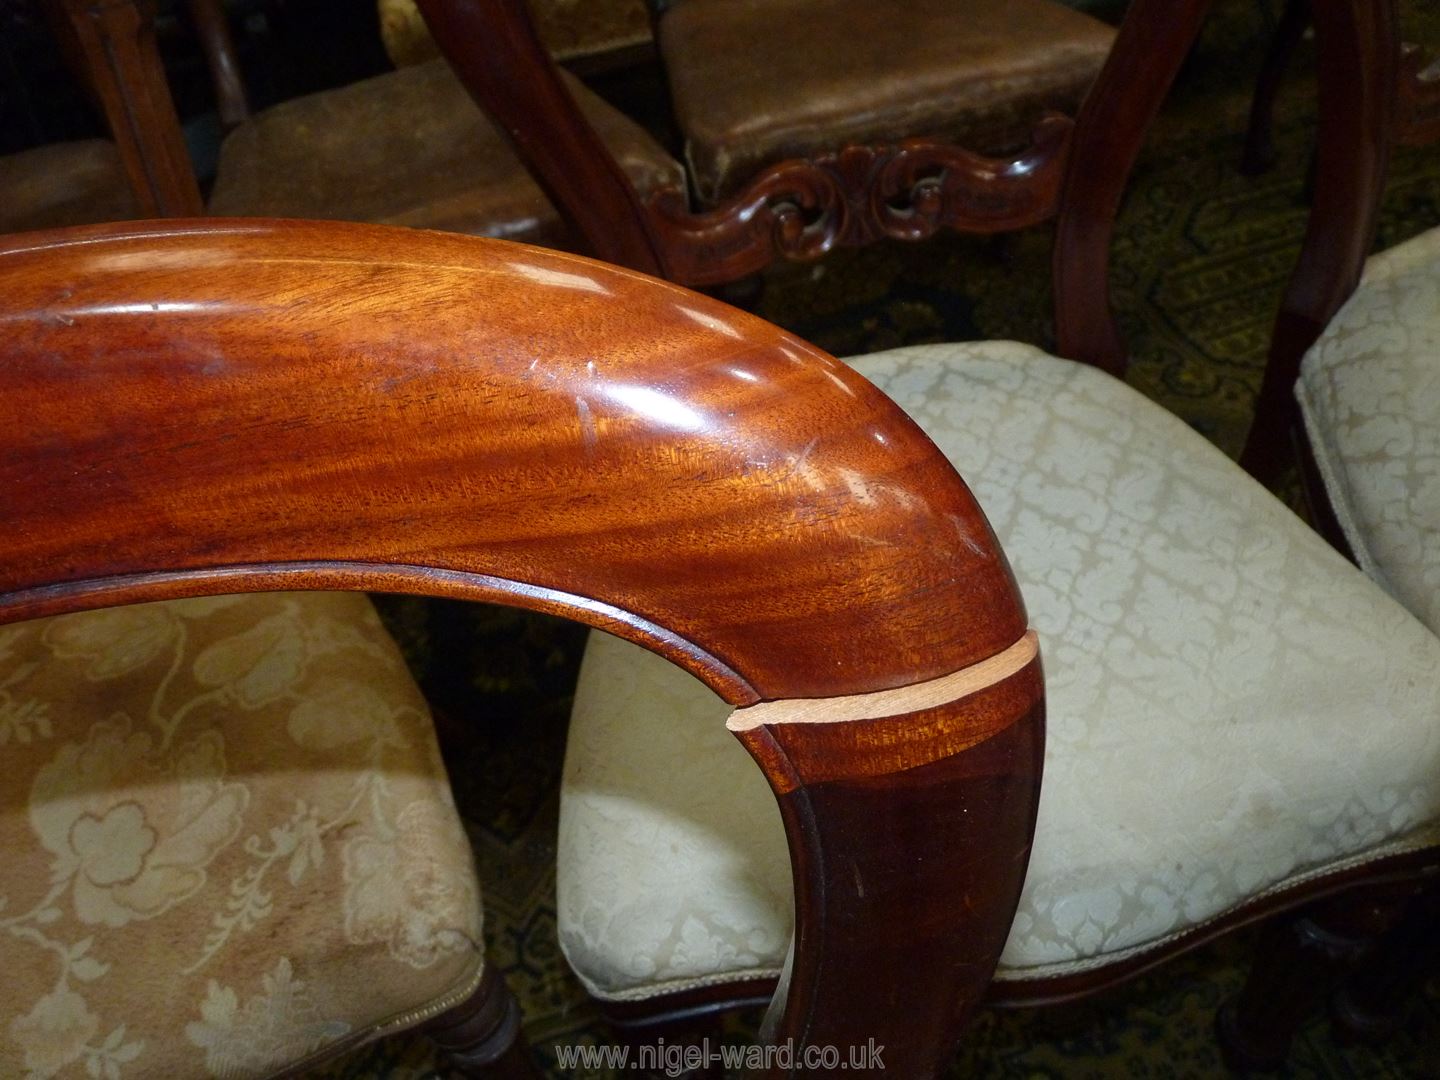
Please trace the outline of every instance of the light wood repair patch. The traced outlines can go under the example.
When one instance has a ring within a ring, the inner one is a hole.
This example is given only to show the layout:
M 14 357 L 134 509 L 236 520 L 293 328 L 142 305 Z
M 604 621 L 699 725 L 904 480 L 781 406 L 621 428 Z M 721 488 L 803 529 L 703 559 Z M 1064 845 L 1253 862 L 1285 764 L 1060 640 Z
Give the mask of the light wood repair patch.
M 926 710 L 958 700 L 993 686 L 1020 671 L 1035 658 L 1039 649 L 1035 630 L 1029 630 L 1022 638 L 1001 653 L 945 676 L 908 686 L 869 693 L 828 698 L 790 699 L 762 702 L 735 710 L 727 721 L 729 730 L 741 732 L 765 725 L 806 723 L 823 724 L 882 718 Z

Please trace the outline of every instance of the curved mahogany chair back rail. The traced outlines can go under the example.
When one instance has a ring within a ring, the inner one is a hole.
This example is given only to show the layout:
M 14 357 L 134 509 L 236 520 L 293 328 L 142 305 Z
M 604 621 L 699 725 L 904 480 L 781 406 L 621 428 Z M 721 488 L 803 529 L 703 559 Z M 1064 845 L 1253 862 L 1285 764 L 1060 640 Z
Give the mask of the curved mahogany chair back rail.
M 493 601 L 562 613 L 638 641 L 691 671 L 737 707 L 782 699 L 874 694 L 870 713 L 847 700 L 829 723 L 759 718 L 736 728 L 779 796 L 795 864 L 798 930 L 792 981 L 775 1012 L 775 1038 L 841 1043 L 858 1034 L 886 1043 L 902 1076 L 934 1071 L 990 977 L 1018 898 L 1038 793 L 1043 708 L 1037 656 L 960 690 L 896 702 L 895 689 L 925 683 L 1022 648 L 1027 621 L 1007 565 L 968 489 L 918 428 L 881 394 L 837 361 L 762 321 L 680 288 L 580 258 L 495 241 L 367 226 L 245 221 L 93 227 L 0 240 L 0 622 L 135 600 L 273 588 L 386 589 Z
M 1389 161 L 1401 64 L 1397 14 L 1393 0 L 1312 0 L 1319 78 L 1317 153 L 1311 209 L 1304 243 L 1277 315 L 1254 422 L 1239 463 L 1263 481 L 1275 480 L 1289 459 L 1291 430 L 1298 418 L 1292 396 L 1303 356 L 1356 288 L 1374 240 Z M 1306 484 L 1314 506 L 1323 518 L 1331 513 L 1318 485 Z M 1338 540 L 1337 525 L 1324 530 Z
M 1259 408 L 1263 419 L 1276 394 L 1269 382 L 1276 381 L 1287 401 L 1302 355 L 1354 287 L 1374 235 L 1375 213 L 1388 159 L 1387 134 L 1392 131 L 1398 43 L 1393 0 L 1313 0 L 1320 74 L 1320 123 L 1318 176 L 1305 249 L 1286 293 L 1274 340 L 1287 359 L 1269 366 Z M 1109 300 L 1109 256 L 1116 214 L 1144 137 L 1215 0 L 1133 0 L 1107 62 L 1077 117 L 1068 167 L 1059 202 L 1053 258 L 1057 353 L 1123 375 L 1127 360 Z M 1257 451 L 1248 450 L 1242 460 L 1249 467 Z
M 1116 215 L 1143 141 L 1201 28 L 1214 0 L 1132 0 L 1103 69 L 1088 93 L 1077 116 L 1070 157 L 1059 201 L 1051 268 L 1055 292 L 1056 354 L 1087 363 L 1123 378 L 1127 364 L 1126 350 L 1112 313 L 1109 290 L 1109 262 Z

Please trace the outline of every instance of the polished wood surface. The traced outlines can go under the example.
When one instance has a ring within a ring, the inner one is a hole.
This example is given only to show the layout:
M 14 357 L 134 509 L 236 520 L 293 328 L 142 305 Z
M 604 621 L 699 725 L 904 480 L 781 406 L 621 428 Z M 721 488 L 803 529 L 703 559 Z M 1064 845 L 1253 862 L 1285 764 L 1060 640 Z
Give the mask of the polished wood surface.
M 767 168 L 735 195 L 711 210 L 691 211 L 686 193 L 674 189 L 654 193 L 644 205 L 646 233 L 657 236 L 667 277 L 692 285 L 719 284 L 758 272 L 778 257 L 799 261 L 813 260 L 838 247 L 858 247 L 884 239 L 923 241 L 944 228 L 984 234 L 1017 230 L 1053 217 L 1070 147 L 1072 121 L 1053 114 L 1036 127 L 1031 146 L 1010 158 L 996 159 L 932 140 L 910 139 L 893 146 L 852 145 L 815 159 L 795 159 Z
M 715 285 L 756 273 L 777 258 L 812 260 L 839 246 L 856 246 L 884 239 L 924 240 L 943 228 L 983 234 L 1016 230 L 1059 217 L 1054 261 L 1057 353 L 1122 373 L 1125 352 L 1109 314 L 1106 274 L 1115 212 L 1144 137 L 1198 30 L 1211 0 L 1135 0 L 1078 121 L 1051 113 L 1034 128 L 1028 146 L 1000 159 L 930 139 L 904 139 L 888 145 L 850 145 L 812 159 L 795 159 L 771 166 L 718 206 L 696 211 L 684 189 L 668 187 L 641 196 L 568 91 L 534 27 L 524 0 L 419 0 L 419 5 L 449 63 L 590 252 L 608 261 L 689 285 Z M 152 44 L 142 58 L 116 65 L 102 50 L 86 54 L 90 65 L 123 105 L 130 84 L 145 90 L 146 110 L 116 111 L 111 123 L 136 131 L 136 158 L 153 176 L 136 172 L 162 215 L 200 212 L 177 163 L 178 127 L 159 105 L 164 82 Z M 244 107 L 213 0 L 191 0 L 224 102 L 238 116 Z M 78 23 L 106 13 L 102 27 L 148 25 L 147 0 L 63 0 Z
M 1325 72 L 1331 73 L 1320 103 L 1322 154 L 1316 201 L 1304 254 L 1278 323 L 1277 346 L 1296 359 L 1353 288 L 1373 233 L 1375 204 L 1382 186 L 1388 142 L 1393 104 L 1395 41 L 1393 9 L 1388 0 L 1317 0 L 1317 38 Z M 1057 288 L 1070 296 L 1058 309 L 1087 316 L 1083 324 L 1062 322 L 1062 350 L 1114 369 L 1124 362 L 1118 336 L 1110 332 L 1104 284 L 1106 263 L 1088 258 L 1106 252 L 1124 181 L 1144 134 L 1207 9 L 1208 0 L 1182 4 L 1133 4 L 1115 51 L 1145 60 L 1138 70 L 1111 64 L 1078 119 L 1056 250 Z M 1435 875 L 1440 858 L 1434 850 L 1419 850 L 1319 876 L 1288 889 L 1260 896 L 1151 950 L 1060 978 L 995 981 L 987 989 L 986 1002 L 998 1006 L 1036 1006 L 1078 1000 L 1150 971 L 1176 956 L 1239 929 L 1267 920 L 1306 920 L 1306 906 L 1318 904 L 1339 914 L 1370 905 L 1374 891 L 1410 890 Z M 703 993 L 675 994 L 645 1003 L 650 1015 L 659 1019 L 722 1008 L 721 987 Z M 1302 968 L 1277 974 L 1262 956 L 1255 986 L 1276 986 L 1301 1001 L 1295 978 Z M 1283 1041 L 1275 1014 L 1251 1015 L 1246 1010 L 1266 994 L 1259 988 L 1230 1017 L 1251 1032 L 1271 1019 L 1277 1026 L 1276 1043 Z M 616 1021 L 633 1027 L 645 1022 L 641 1009 L 621 1004 L 606 1009 Z M 733 987 L 733 1006 L 747 1005 L 766 984 L 753 982 Z M 1297 932 L 1290 921 L 1278 921 L 1274 936 L 1287 940 Z M 1129 78 L 1150 89 L 1132 97 L 1125 87 Z M 801 724 L 783 734 L 804 737 Z M 1360 147 L 1360 154 L 1348 155 L 1345 147 Z M 1095 343 L 1089 352 L 1078 343 Z
M 1029 147 L 1003 160 L 931 140 L 915 139 L 884 146 L 850 145 L 820 158 L 790 160 L 769 167 L 737 193 L 713 208 L 695 211 L 687 191 L 661 190 L 641 200 L 621 175 L 555 75 L 554 65 L 534 32 L 522 0 L 420 0 L 420 6 L 448 59 L 476 99 L 510 134 L 518 154 L 578 232 L 601 257 L 692 285 L 713 285 L 757 272 L 778 257 L 808 261 L 838 246 L 854 246 L 882 239 L 922 240 L 943 228 L 979 233 L 1010 231 L 1058 217 L 1054 262 L 1057 353 L 1122 374 L 1125 352 L 1110 315 L 1107 272 L 1114 218 L 1144 137 L 1198 32 L 1212 0 L 1133 0 L 1106 64 L 1075 120 L 1052 114 L 1035 127 Z M 465 44 L 479 37 L 492 44 L 483 57 Z
M 218 567 L 265 564 L 275 580 L 307 570 L 350 588 L 408 581 L 442 595 L 479 576 L 534 608 L 582 604 L 611 627 L 693 668 L 731 702 L 868 692 L 947 674 L 1006 649 L 1026 630 L 1018 607 L 998 619 L 1015 586 L 971 497 L 916 426 L 850 369 L 766 323 L 687 292 L 561 254 L 440 234 L 240 220 L 177 228 L 149 258 L 156 231 L 142 226 L 0 242 L 0 276 L 13 330 L 23 325 L 30 354 L 91 356 L 79 368 L 33 367 L 0 406 L 15 444 L 0 455 L 4 497 L 51 512 L 50 527 L 24 526 L 0 575 L 1 607 L 25 617 L 50 612 L 69 595 L 101 589 L 141 595 L 153 570 L 209 576 Z M 59 399 L 85 381 L 94 397 L 130 403 L 135 428 L 118 434 Z M 126 451 L 95 476 L 60 467 L 78 451 L 124 440 Z M 856 510 L 857 484 L 892 521 Z M 923 592 L 924 610 L 897 608 L 897 601 Z M 416 449 L 401 463 L 388 447 L 413 442 Z M 117 343 L 94 357 L 93 337 Z M 236 528 L 215 537 L 216 514 Z M 155 387 L 173 391 L 161 407 Z
M 1056 355 L 1088 363 L 1123 377 L 1127 362 L 1125 347 L 1113 318 L 1109 292 L 1109 260 L 1115 220 L 1127 181 L 1145 137 L 1214 0 L 1132 0 L 1110 57 L 1077 116 L 1071 155 L 1061 195 L 1052 262 L 1055 289 Z
M 356 225 L 222 221 L 76 229 L 0 240 L 0 319 L 7 325 L 0 368 L 0 622 L 143 599 L 275 588 L 359 588 L 491 600 L 560 613 L 635 640 L 687 668 L 732 703 L 873 693 L 933 679 L 1005 652 L 1026 634 L 1026 618 L 1006 562 L 964 483 L 904 413 L 843 365 L 764 322 L 678 288 L 589 260 L 495 241 Z M 797 884 L 797 948 L 791 981 L 774 1005 L 773 1037 L 847 1044 L 858 1031 L 887 1045 L 886 1065 L 909 1077 L 936 1074 L 989 979 L 1015 910 L 1034 820 L 1044 739 L 1039 658 L 975 693 L 912 714 L 828 724 L 760 724 L 741 734 L 780 799 Z M 970 748 L 936 755 L 936 734 L 993 731 Z M 867 748 L 882 733 L 888 749 L 879 769 Z M 964 881 L 971 901 L 955 905 L 955 883 Z

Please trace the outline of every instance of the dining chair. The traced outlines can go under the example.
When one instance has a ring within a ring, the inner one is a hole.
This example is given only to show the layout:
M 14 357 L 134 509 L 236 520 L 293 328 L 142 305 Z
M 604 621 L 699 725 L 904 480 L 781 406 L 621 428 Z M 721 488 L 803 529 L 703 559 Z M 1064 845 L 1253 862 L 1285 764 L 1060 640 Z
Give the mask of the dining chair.
M 996 94 L 932 49 L 920 57 L 977 99 L 951 119 L 984 143 L 1048 105 L 1082 103 L 1074 120 L 1048 111 L 1036 122 L 1029 147 L 996 159 L 936 139 L 888 137 L 891 141 L 770 165 L 746 192 L 692 213 L 684 169 L 646 133 L 554 66 L 521 0 L 424 0 L 421 6 L 454 70 L 434 61 L 282 104 L 253 116 L 229 135 L 209 208 L 211 213 L 353 219 L 481 233 L 563 247 L 582 247 L 611 262 L 690 285 L 714 284 L 754 272 L 778 254 L 811 259 L 834 245 L 880 238 L 924 239 L 943 226 L 982 233 L 1015 229 L 1054 218 L 1055 352 L 1122 374 L 1127 360 L 1106 296 L 1109 242 L 1127 178 L 1150 126 L 1204 19 L 1211 0 L 1134 0 L 1117 33 L 1048 0 L 1028 0 L 1024 11 L 984 2 L 985 19 L 958 19 L 930 4 L 906 8 L 907 17 L 943 22 L 946 42 L 960 35 L 983 73 L 1031 71 L 1008 81 L 1019 97 Z M 108 99 L 125 102 L 132 79 L 149 88 L 139 99 L 142 106 L 163 92 L 163 75 L 152 49 L 128 64 L 106 59 L 130 48 L 145 0 L 63 0 L 97 45 L 89 51 L 95 81 L 109 84 Z M 929 86 L 884 75 L 885 55 L 853 56 L 847 79 L 866 73 L 885 85 L 887 106 L 872 117 L 910 115 L 896 105 L 901 88 Z M 112 125 L 142 131 L 165 163 L 166 137 L 149 129 L 166 122 L 157 105 L 122 114 Z M 155 213 L 185 216 L 198 211 L 194 197 L 181 197 Z M 1006 19 L 1036 13 L 1035 26 L 1010 38 Z M 928 24 L 904 32 L 925 41 L 940 31 Z M 1036 46 L 1033 72 L 1019 45 Z M 706 19 L 723 8 L 695 2 Z M 485 111 L 467 105 L 467 89 Z
M 1435 276 L 1440 269 L 1440 225 L 1367 259 L 1375 240 L 1397 112 L 1405 108 L 1407 95 L 1397 74 L 1407 71 L 1412 53 L 1397 53 L 1382 40 L 1371 46 L 1380 58 L 1353 72 L 1324 69 L 1320 84 L 1322 110 L 1311 216 L 1303 250 L 1276 320 L 1256 417 L 1241 462 L 1255 475 L 1270 482 L 1284 473 L 1296 449 L 1309 512 L 1331 541 L 1434 631 L 1440 633 L 1440 549 L 1433 540 L 1440 525 L 1440 489 L 1434 481 L 1440 450 L 1435 420 L 1440 419 L 1440 297 Z
M 686 0 L 657 15 L 659 44 L 686 144 L 688 171 L 645 132 L 557 67 L 536 31 L 524 0 L 434 0 L 421 7 L 453 69 L 436 60 L 266 109 L 241 123 L 225 140 L 208 209 L 211 214 L 346 219 L 439 228 L 569 246 L 688 285 L 716 284 L 752 274 L 777 256 L 810 259 L 839 244 L 928 237 L 942 226 L 983 233 L 1019 229 L 1053 217 L 1069 146 L 1070 118 L 1111 53 L 1112 29 L 1054 0 L 968 0 L 961 10 L 938 0 L 906 5 L 901 12 L 851 0 L 799 0 L 778 6 L 728 0 Z M 111 23 L 148 19 L 146 0 L 65 0 L 71 11 L 119 8 Z M 97 52 L 91 61 L 116 84 L 158 85 L 164 73 L 118 68 Z M 174 143 L 158 113 L 137 120 L 168 163 Z
M 137 198 L 146 216 L 189 217 L 210 214 L 356 220 L 452 230 L 573 247 L 565 224 L 441 60 L 408 67 L 335 90 L 298 98 L 254 113 L 249 107 L 225 13 L 217 0 L 186 0 L 214 79 L 223 124 L 227 131 L 209 200 L 203 202 L 154 42 L 155 0 L 47 0 L 62 15 L 54 21 L 73 58 L 103 104 Z M 565 77 L 578 102 L 640 191 L 677 181 L 681 171 L 649 135 L 569 76 Z
M 1040 659 L 1006 560 L 966 486 L 915 424 L 852 370 L 769 324 L 677 287 L 569 255 L 477 238 L 348 224 L 232 220 L 104 226 L 0 239 L 0 492 L 1 754 L 8 768 L 0 826 L 0 937 L 11 960 L 0 990 L 2 1070 L 49 1074 L 78 1061 L 104 1075 L 262 1075 L 409 1024 L 428 1022 L 473 1065 L 514 1062 L 514 1005 L 483 987 L 477 886 L 420 699 L 364 598 L 298 590 L 390 591 L 495 602 L 566 615 L 675 662 L 730 704 L 721 722 L 760 767 L 792 845 L 798 932 L 788 980 L 774 1001 L 770 1045 L 843 1046 L 863 1031 L 899 1076 L 935 1074 L 988 980 L 1014 911 L 1034 818 L 1044 726 Z M 955 881 L 973 891 L 969 904 L 953 904 Z
M 1112 29 L 1053 0 L 922 0 L 894 9 L 852 0 L 794 0 L 776 5 L 747 0 L 689 0 L 653 4 L 657 48 L 667 74 L 675 121 L 684 136 L 685 173 L 678 181 L 643 191 L 629 182 L 575 101 L 534 27 L 525 0 L 419 0 L 418 5 L 457 74 L 596 255 L 691 286 L 719 284 L 753 274 L 776 258 L 813 259 L 838 245 L 927 238 L 943 227 L 988 234 L 1022 228 L 1053 217 L 1075 110 L 1111 55 Z
M 1101 370 L 1010 342 L 984 342 L 904 348 L 847 361 L 906 410 L 970 483 L 1012 565 L 1047 659 L 1048 738 L 1035 837 L 1018 909 L 985 1000 L 995 1004 L 1032 1005 L 1067 1000 L 1110 986 L 1236 928 L 1268 918 L 1267 945 L 1246 992 L 1218 1018 L 1230 1060 L 1250 1067 L 1282 1061 L 1296 1017 L 1326 984 L 1324 964 L 1361 955 L 1440 866 L 1440 638 L 1196 432 Z M 557 930 L 568 961 L 611 1021 L 640 1039 L 764 997 L 782 973 L 793 927 L 780 819 L 760 801 L 740 755 L 711 733 L 726 708 L 704 687 L 617 640 L 591 635 L 577 692 L 561 794 Z M 1359 114 L 1382 106 L 1361 88 L 1393 68 L 1393 12 L 1386 2 L 1322 0 L 1315 9 L 1325 69 L 1350 73 L 1323 100 L 1326 144 L 1356 133 Z M 1312 227 L 1364 246 L 1318 202 Z M 963 911 L 978 895 L 966 876 L 948 882 L 950 905 Z

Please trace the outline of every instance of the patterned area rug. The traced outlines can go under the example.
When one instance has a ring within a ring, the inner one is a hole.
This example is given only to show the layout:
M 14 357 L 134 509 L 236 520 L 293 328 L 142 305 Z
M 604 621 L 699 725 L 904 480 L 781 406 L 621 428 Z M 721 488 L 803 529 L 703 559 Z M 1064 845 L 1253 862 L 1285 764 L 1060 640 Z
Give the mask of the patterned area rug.
M 1304 48 L 1280 107 L 1277 168 L 1260 179 L 1246 179 L 1236 170 L 1249 96 L 1271 13 L 1253 0 L 1230 0 L 1210 22 L 1152 137 L 1124 208 L 1114 255 L 1115 303 L 1133 358 L 1129 381 L 1234 455 L 1243 441 L 1278 295 L 1295 257 L 1305 218 L 1305 181 L 1313 127 L 1313 74 Z M 610 1039 L 557 951 L 553 895 L 557 783 L 570 690 L 584 633 L 569 624 L 506 610 L 388 598 L 383 608 L 432 698 L 465 723 L 443 724 L 448 761 L 485 882 L 488 950 L 520 999 L 535 1059 L 554 1075 L 600 1076 L 608 1073 L 558 1071 L 555 1044 L 598 1044 Z M 1038 229 L 1003 247 L 957 236 L 918 246 L 894 246 L 838 253 L 815 266 L 775 268 L 759 304 L 761 314 L 842 356 L 913 343 L 980 338 L 1015 338 L 1045 345 L 1049 339 L 1048 234 Z M 1022 1012 L 985 1012 L 970 1032 L 951 1075 L 993 1077 L 1225 1076 L 1211 1030 L 1215 1009 L 1242 981 L 1251 939 L 1241 935 L 1164 966 L 1160 971 L 1081 1006 Z M 1327 1077 L 1440 1077 L 1440 985 L 1431 983 L 1404 1030 L 1381 1049 L 1338 1045 L 1322 1016 L 1306 1026 L 1294 1050 L 1290 1076 Z M 1399 152 L 1393 166 L 1380 247 L 1440 223 L 1440 149 Z M 331 1064 L 323 1076 L 416 1078 L 445 1073 L 422 1038 L 400 1037 Z M 1410 0 L 1406 36 L 1440 45 L 1440 12 L 1430 0 Z M 730 1038 L 746 1039 L 756 1020 L 746 1016 L 731 1026 Z

